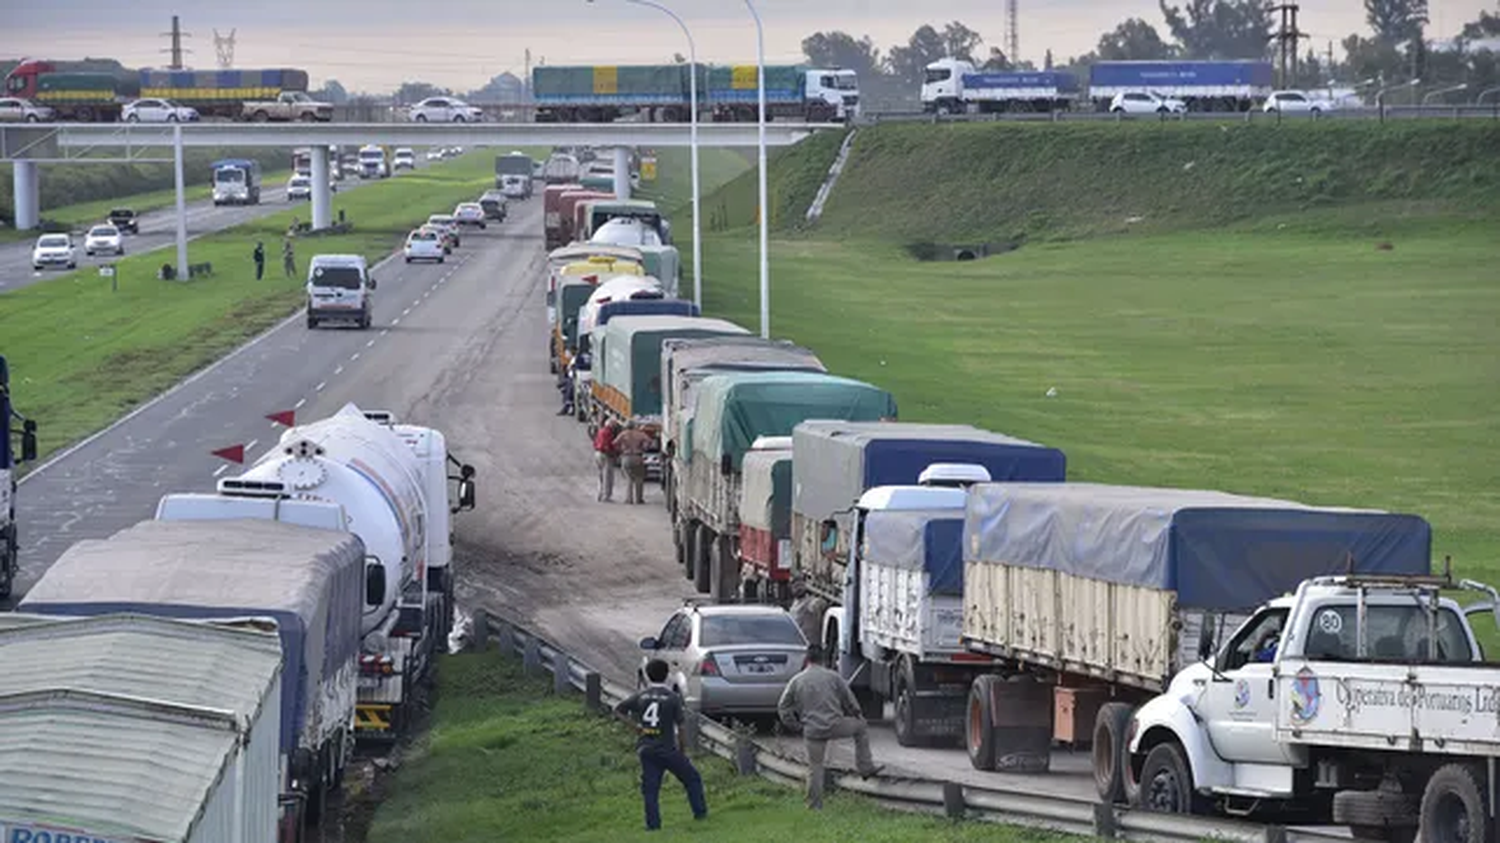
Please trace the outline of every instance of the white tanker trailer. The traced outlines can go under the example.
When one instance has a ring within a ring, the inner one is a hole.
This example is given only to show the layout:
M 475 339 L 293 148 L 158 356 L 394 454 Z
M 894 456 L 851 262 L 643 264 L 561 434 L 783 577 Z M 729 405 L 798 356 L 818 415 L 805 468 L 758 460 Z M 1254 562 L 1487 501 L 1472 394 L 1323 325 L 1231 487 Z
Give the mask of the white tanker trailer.
M 363 638 L 355 732 L 359 738 L 394 738 L 407 723 L 406 708 L 413 686 L 429 674 L 433 658 L 446 641 L 454 611 L 450 515 L 474 506 L 474 469 L 449 456 L 443 434 L 432 428 L 396 424 L 390 413 L 362 411 L 351 403 L 327 419 L 286 429 L 277 445 L 240 476 L 220 479 L 217 494 L 174 493 L 161 499 L 156 516 L 158 520 L 194 520 L 254 518 L 353 532 L 367 547 L 366 598 L 360 625 Z M 449 464 L 458 466 L 459 474 L 448 476 Z M 457 481 L 450 497 L 450 481 Z

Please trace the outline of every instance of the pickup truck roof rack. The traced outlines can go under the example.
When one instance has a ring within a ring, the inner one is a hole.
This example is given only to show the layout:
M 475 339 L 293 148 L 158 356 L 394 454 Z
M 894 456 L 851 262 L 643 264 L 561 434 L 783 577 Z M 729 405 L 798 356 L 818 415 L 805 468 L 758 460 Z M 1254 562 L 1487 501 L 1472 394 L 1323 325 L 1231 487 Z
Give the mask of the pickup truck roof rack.
M 1351 553 L 1347 560 L 1347 572 L 1342 574 L 1326 575 L 1314 578 L 1315 583 L 1327 585 L 1370 586 L 1393 588 L 1426 588 L 1455 589 L 1460 587 L 1460 583 L 1454 580 L 1452 574 L 1451 556 L 1444 556 L 1443 572 L 1439 574 L 1354 573 L 1354 559 Z

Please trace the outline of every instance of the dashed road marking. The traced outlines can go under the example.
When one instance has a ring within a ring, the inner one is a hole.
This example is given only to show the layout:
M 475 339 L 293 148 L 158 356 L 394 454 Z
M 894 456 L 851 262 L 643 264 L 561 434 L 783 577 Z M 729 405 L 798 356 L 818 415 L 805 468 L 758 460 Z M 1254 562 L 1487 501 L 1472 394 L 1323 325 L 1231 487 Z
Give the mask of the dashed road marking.
M 227 470 L 228 466 L 227 464 L 221 465 L 213 472 L 213 477 L 218 477 Z
M 373 347 L 375 343 L 375 339 L 370 339 L 372 340 L 367 341 L 366 348 Z
M 392 325 L 399 325 L 400 321 L 399 317 L 396 318 L 392 320 Z
M 408 307 L 403 310 L 402 315 L 404 316 L 409 314 L 412 308 Z
M 246 451 L 253 450 L 258 443 L 259 439 L 252 439 L 246 446 Z
M 389 329 L 383 329 L 381 332 L 380 336 L 382 337 L 386 336 L 389 332 Z
M 306 399 L 301 397 L 296 403 L 293 409 L 299 409 L 306 404 Z
M 344 369 L 343 364 L 337 366 L 333 374 L 336 376 L 342 373 Z
M 350 360 L 351 362 L 355 361 L 359 359 L 362 353 L 356 352 L 351 356 Z
M 321 382 L 315 387 L 315 391 L 320 392 L 324 389 L 326 385 L 326 380 L 325 382 Z

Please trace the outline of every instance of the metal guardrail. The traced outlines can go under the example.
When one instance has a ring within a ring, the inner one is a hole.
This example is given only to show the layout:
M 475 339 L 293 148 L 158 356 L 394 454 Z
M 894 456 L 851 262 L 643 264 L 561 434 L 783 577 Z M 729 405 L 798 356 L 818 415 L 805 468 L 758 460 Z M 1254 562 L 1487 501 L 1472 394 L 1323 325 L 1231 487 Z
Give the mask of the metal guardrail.
M 1038 795 L 1013 789 L 980 786 L 930 779 L 878 775 L 868 780 L 835 772 L 830 775 L 833 784 L 896 809 L 1039 828 L 1066 833 L 1115 839 L 1162 841 L 1173 843 L 1214 839 L 1242 843 L 1323 843 L 1350 838 L 1337 833 L 1204 817 L 1181 816 L 1127 809 L 1082 798 Z M 475 649 L 485 649 L 493 640 L 503 652 L 520 656 L 527 673 L 553 675 L 555 692 L 581 691 L 588 709 L 601 712 L 623 700 L 632 690 L 609 680 L 583 662 L 521 626 L 478 609 L 473 616 Z M 683 725 L 683 744 L 731 760 L 742 775 L 756 774 L 781 784 L 800 787 L 807 774 L 807 766 L 707 717 L 690 712 Z
M 1007 112 L 988 114 L 939 115 L 918 111 L 895 111 L 864 114 L 856 122 L 860 125 L 875 125 L 883 123 L 912 123 L 1063 122 L 1137 122 L 1153 120 L 1164 122 L 1239 121 L 1247 123 L 1314 122 L 1335 120 L 1480 119 L 1500 119 L 1500 102 L 1482 105 L 1388 105 L 1383 108 L 1345 108 L 1320 114 L 1266 112 L 1259 110 L 1240 112 L 1201 112 L 1191 111 L 1179 114 L 1147 114 L 1125 115 L 1095 111 Z

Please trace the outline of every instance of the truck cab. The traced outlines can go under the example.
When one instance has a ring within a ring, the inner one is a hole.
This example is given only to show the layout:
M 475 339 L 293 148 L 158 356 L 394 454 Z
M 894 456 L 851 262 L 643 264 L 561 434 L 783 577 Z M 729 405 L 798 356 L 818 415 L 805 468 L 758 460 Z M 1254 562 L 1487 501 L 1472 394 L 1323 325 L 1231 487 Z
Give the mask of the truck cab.
M 809 104 L 819 103 L 830 107 L 834 114 L 834 119 L 841 122 L 850 122 L 858 117 L 860 110 L 860 98 L 857 74 L 853 69 L 811 69 L 806 71 L 805 86 L 805 98 Z
M 213 163 L 212 168 L 213 173 L 212 196 L 215 205 L 234 204 L 259 204 L 261 187 L 261 169 L 258 161 L 243 159 L 226 159 Z
M 1217 804 L 1231 814 L 1267 805 L 1298 809 L 1321 805 L 1332 795 L 1332 822 L 1350 825 L 1356 838 L 1412 839 L 1419 823 L 1451 821 L 1433 788 L 1450 794 L 1466 775 L 1493 793 L 1493 758 L 1499 753 L 1500 667 L 1488 662 L 1467 616 L 1497 610 L 1496 589 L 1468 580 L 1455 583 L 1446 576 L 1347 575 L 1319 577 L 1301 583 L 1295 594 L 1266 602 L 1217 648 L 1205 644 L 1203 662 L 1180 671 L 1166 691 L 1137 710 L 1128 729 L 1129 777 L 1138 783 L 1139 803 L 1151 810 L 1187 813 Z M 1483 592 L 1489 599 L 1465 608 L 1442 593 L 1452 587 Z M 1494 811 L 1487 798 L 1465 821 L 1494 827 Z M 1439 773 L 1453 767 L 1464 775 Z
M 925 112 L 956 114 L 965 112 L 963 75 L 975 73 L 975 66 L 967 61 L 951 58 L 942 58 L 925 66 L 920 98 Z
M 14 469 L 20 463 L 36 460 L 37 454 L 37 425 L 34 420 L 26 419 L 13 409 L 10 398 L 7 362 L 4 357 L 0 355 L 0 599 L 9 598 L 18 568 L 18 532 L 16 524 L 15 503 L 17 484 Z M 20 436 L 20 453 L 13 451 L 15 434 Z M 22 423 L 18 430 L 10 427 L 15 420 Z

